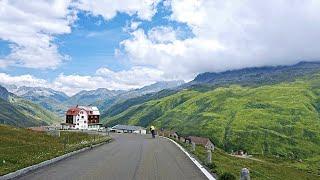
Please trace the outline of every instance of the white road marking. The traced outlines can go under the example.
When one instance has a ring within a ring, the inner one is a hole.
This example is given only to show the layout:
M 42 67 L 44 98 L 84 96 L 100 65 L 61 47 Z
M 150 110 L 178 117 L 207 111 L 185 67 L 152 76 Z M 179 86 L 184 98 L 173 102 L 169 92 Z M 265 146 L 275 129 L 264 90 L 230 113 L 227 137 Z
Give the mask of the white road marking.
M 169 138 L 161 136 L 159 136 L 169 140 L 179 147 L 190 159 L 202 172 L 209 180 L 217 180 L 212 176 L 213 175 L 206 170 L 208 169 L 206 169 L 194 158 L 179 144 L 173 140 Z

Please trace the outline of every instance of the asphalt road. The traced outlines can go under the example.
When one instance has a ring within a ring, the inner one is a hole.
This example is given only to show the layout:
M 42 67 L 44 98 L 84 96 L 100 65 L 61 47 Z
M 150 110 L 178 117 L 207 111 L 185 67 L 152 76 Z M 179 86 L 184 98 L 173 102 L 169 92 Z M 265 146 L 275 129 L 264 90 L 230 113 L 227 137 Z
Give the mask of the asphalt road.
M 189 180 L 207 179 L 202 173 L 193 163 L 178 147 L 168 140 L 161 138 L 152 139 L 151 136 L 146 136 L 134 134 L 114 134 L 115 141 L 86 152 L 76 155 L 49 166 L 37 170 L 24 176 L 17 178 L 20 180 L 73 180 L 85 179 L 92 180 L 141 180 Z

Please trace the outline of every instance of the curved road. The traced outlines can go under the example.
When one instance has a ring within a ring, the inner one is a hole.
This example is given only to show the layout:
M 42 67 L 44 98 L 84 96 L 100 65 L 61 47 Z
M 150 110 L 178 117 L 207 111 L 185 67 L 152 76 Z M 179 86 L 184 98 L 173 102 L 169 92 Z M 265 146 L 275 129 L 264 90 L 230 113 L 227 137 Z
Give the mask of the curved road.
M 100 180 L 153 180 L 202 180 L 206 178 L 198 168 L 193 163 L 178 147 L 168 140 L 161 138 L 152 139 L 150 136 L 146 136 L 134 134 L 115 134 L 111 136 L 116 140 L 108 144 L 103 145 L 94 149 L 71 157 L 49 166 L 37 170 L 18 178 L 20 180 L 70 180 L 74 179 L 77 180 L 81 179 Z

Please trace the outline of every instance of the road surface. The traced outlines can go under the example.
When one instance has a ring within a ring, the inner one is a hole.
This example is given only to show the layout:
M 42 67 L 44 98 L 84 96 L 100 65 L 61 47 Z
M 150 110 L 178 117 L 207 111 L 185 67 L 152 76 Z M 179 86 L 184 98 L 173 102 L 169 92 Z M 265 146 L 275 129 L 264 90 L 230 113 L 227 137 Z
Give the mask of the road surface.
M 158 137 L 152 140 L 151 135 L 147 136 L 135 134 L 114 134 L 113 137 L 115 141 L 101 146 L 94 149 L 71 157 L 49 166 L 37 170 L 18 178 L 20 180 L 70 180 L 74 179 L 77 180 L 81 179 L 98 180 L 162 180 L 202 180 L 207 178 L 202 173 L 184 153 L 179 149 L 173 143 L 166 139 Z

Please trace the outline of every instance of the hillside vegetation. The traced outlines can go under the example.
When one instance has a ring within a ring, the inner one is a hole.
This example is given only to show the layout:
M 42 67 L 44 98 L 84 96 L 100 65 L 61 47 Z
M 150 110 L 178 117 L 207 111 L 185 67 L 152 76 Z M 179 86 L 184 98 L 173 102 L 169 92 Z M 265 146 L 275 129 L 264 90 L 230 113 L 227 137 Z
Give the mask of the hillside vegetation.
M 28 100 L 46 109 L 51 112 L 55 113 L 60 116 L 63 116 L 68 107 L 67 105 L 62 102 L 64 102 L 69 98 L 65 93 L 53 90 L 53 89 L 41 87 L 30 87 L 24 86 L 18 87 L 14 85 L 4 85 L 10 92 L 20 97 Z
M 311 75 L 320 71 L 320 62 L 301 62 L 294 65 L 284 66 L 271 66 L 247 68 L 222 72 L 218 73 L 210 72 L 203 73 L 198 75 L 194 80 L 189 83 L 185 84 L 186 87 L 191 86 L 205 85 L 210 86 L 215 86 L 215 87 L 228 85 L 232 84 L 236 84 L 246 86 L 255 86 L 268 85 L 275 84 L 283 82 L 292 82 L 301 77 Z
M 23 127 L 34 126 L 44 125 L 47 123 L 34 120 L 36 119 L 30 118 L 28 117 L 21 112 L 14 106 L 8 102 L 0 98 L 0 124 L 7 124 L 19 127 Z
M 55 114 L 51 112 L 28 100 L 18 97 L 11 97 L 9 101 L 12 104 L 21 112 L 30 119 L 33 119 L 39 122 L 44 122 L 44 124 L 49 124 L 47 125 L 55 124 L 59 124 L 61 121 L 61 119 Z
M 152 93 L 141 96 L 135 97 L 136 98 L 131 98 L 122 102 L 116 103 L 107 109 L 102 115 L 104 117 L 110 117 L 115 115 L 124 111 L 130 107 L 136 105 L 152 100 L 158 99 L 161 98 L 177 93 L 179 91 L 175 90 L 166 89 L 156 93 Z
M 31 165 L 36 164 L 41 162 L 84 147 L 104 141 L 110 140 L 110 138 L 105 136 L 95 135 L 90 135 L 85 133 L 75 132 L 61 132 L 60 137 L 55 137 L 48 135 L 44 132 L 37 132 L 30 130 L 20 128 L 16 128 L 9 126 L 0 125 L 0 151 L 1 149 L 0 158 L 0 176 L 8 173 Z
M 56 115 L 49 111 L 44 109 L 28 100 L 24 99 L 13 94 L 8 92 L 6 88 L 0 86 L 0 124 L 6 124 L 21 127 L 37 126 L 41 125 L 56 124 L 60 122 L 60 119 Z
M 291 180 L 295 179 L 300 180 L 316 180 L 320 178 L 315 174 L 310 173 L 304 169 L 295 167 L 295 162 L 289 161 L 285 161 L 281 159 L 277 159 L 264 157 L 260 156 L 252 158 L 244 158 L 230 155 L 226 153 L 222 150 L 217 147 L 212 154 L 212 164 L 207 167 L 219 177 L 224 173 L 230 173 L 234 175 L 236 179 L 240 179 L 240 170 L 245 167 L 250 170 L 250 176 L 252 179 L 267 180 L 273 179 L 282 180 Z M 193 152 L 191 144 L 181 143 L 187 150 L 200 160 L 203 164 L 207 164 L 207 150 L 202 146 L 196 146 Z
M 290 83 L 283 83 L 258 87 L 243 87 L 235 85 L 228 87 L 221 87 L 205 92 L 193 90 L 184 90 L 173 95 L 133 106 L 126 110 L 116 115 L 104 119 L 107 125 L 122 124 L 131 124 L 144 126 L 148 126 L 152 124 L 160 128 L 173 129 L 184 135 L 196 135 L 208 137 L 218 146 L 229 152 L 233 150 L 244 150 L 251 154 L 275 155 L 275 156 L 293 159 L 313 160 L 320 155 L 320 120 L 319 116 L 320 106 L 320 75 L 315 74 L 305 79 L 298 80 Z

